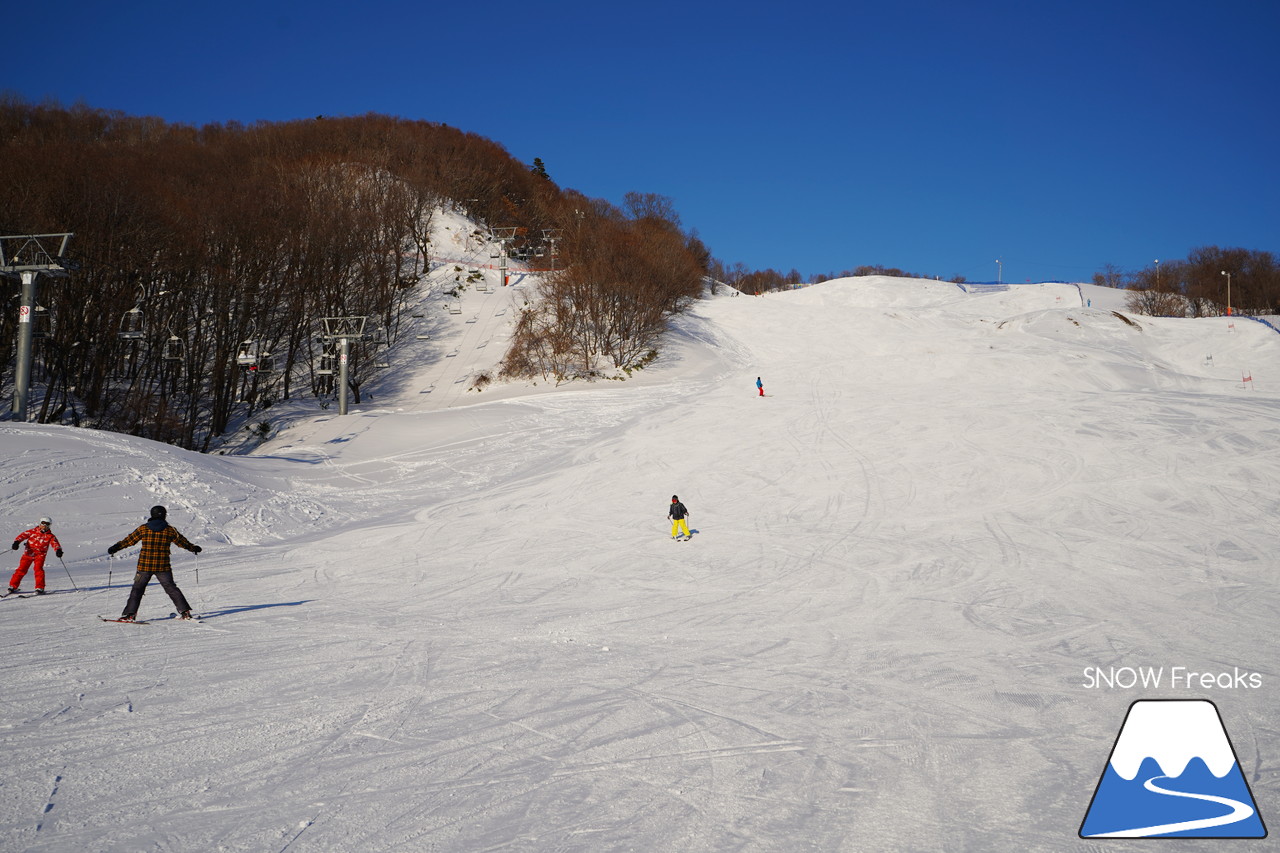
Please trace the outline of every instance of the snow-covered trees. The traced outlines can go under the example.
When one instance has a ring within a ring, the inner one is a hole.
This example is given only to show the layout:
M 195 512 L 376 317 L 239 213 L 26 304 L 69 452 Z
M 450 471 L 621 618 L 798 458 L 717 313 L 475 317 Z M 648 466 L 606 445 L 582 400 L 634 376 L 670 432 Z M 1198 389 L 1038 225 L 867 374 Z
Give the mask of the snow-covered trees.
M 669 198 L 630 193 L 625 211 L 555 186 L 539 160 L 531 170 L 492 141 L 442 125 L 377 116 L 195 128 L 82 107 L 67 109 L 0 98 L 0 234 L 75 233 L 70 249 L 82 268 L 72 277 L 42 286 L 41 304 L 55 316 L 54 332 L 37 346 L 35 397 L 40 421 L 85 423 L 204 450 L 234 422 L 301 391 L 320 392 L 334 380 L 316 371 L 316 325 L 324 317 L 367 316 L 394 337 L 406 297 L 427 266 L 430 213 L 440 205 L 462 207 L 479 225 L 527 234 L 554 229 L 559 250 L 540 302 L 523 318 L 505 368 L 512 374 L 591 371 L 601 358 L 620 368 L 636 363 L 653 347 L 670 314 L 698 294 L 709 257 L 698 239 L 683 233 Z M 358 395 L 371 361 L 369 345 L 357 342 L 349 364 L 349 388 Z M 15 312 L 0 312 L 0 351 L 12 352 L 16 330 Z M 145 316 L 145 331 L 125 338 L 118 333 L 123 316 Z
M 204 450 L 230 423 L 278 400 L 332 379 L 311 375 L 316 322 L 327 316 L 368 315 L 394 335 L 403 298 L 424 268 L 429 211 L 447 200 L 463 200 L 474 217 L 545 227 L 560 193 L 553 183 L 532 174 L 496 143 L 440 125 L 375 116 L 253 125 L 212 125 L 200 129 L 80 107 L 70 109 L 0 100 L 0 234 L 74 232 L 71 251 L 82 267 L 73 277 L 41 285 L 41 302 L 54 316 L 53 333 L 38 345 L 34 384 L 40 420 L 86 423 Z M 122 317 L 134 310 L 146 318 L 145 333 L 123 340 L 118 333 Z M 15 312 L 0 312 L 0 351 L 11 352 L 16 332 Z M 353 391 L 366 374 L 367 346 L 357 345 L 350 365 Z
M 668 198 L 629 194 L 628 213 L 598 202 L 572 210 L 561 229 L 563 249 L 559 268 L 546 274 L 536 302 L 525 311 L 502 369 L 506 376 L 555 376 L 590 375 L 601 367 L 626 368 L 636 364 L 655 348 L 670 316 L 701 293 L 707 260 L 696 237 L 684 234 Z

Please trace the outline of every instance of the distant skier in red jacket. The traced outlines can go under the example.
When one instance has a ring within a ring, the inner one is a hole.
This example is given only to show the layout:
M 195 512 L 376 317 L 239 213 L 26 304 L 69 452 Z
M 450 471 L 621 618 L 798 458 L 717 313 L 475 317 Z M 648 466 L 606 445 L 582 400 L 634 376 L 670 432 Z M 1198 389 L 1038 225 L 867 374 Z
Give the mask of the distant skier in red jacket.
M 36 594 L 45 594 L 45 580 L 44 563 L 50 546 L 54 547 L 56 556 L 60 558 L 64 555 L 59 541 L 51 530 L 51 518 L 42 516 L 37 526 L 18 534 L 11 546 L 16 551 L 25 540 L 25 549 L 18 566 L 11 578 L 8 590 L 9 595 L 15 593 L 29 568 L 34 570 Z

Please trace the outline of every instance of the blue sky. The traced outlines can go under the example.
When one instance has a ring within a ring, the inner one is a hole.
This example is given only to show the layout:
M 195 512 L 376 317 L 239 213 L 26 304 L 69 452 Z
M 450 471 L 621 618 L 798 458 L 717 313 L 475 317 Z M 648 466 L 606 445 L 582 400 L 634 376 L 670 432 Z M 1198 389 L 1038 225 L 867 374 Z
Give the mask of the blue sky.
M 1280 252 L 1280 58 L 1280 4 L 1272 0 L 1009 2 L 710 2 L 584 3 L 344 2 L 70 3 L 8 5 L 5 30 L 30 37 L 9 42 L 0 89 L 37 101 L 47 98 L 191 124 L 377 113 L 442 122 L 494 139 L 525 163 L 539 156 L 559 185 L 618 203 L 628 190 L 669 195 L 688 226 L 725 262 L 821 274 L 876 263 L 926 275 L 994 281 L 999 267 L 1005 280 L 1088 279 L 1107 263 L 1132 271 L 1209 244 Z

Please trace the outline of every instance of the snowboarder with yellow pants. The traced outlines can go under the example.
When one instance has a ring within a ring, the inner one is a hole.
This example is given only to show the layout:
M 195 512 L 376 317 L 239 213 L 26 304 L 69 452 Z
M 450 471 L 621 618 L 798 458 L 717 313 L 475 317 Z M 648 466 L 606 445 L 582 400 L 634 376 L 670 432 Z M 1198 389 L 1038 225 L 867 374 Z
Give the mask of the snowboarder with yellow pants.
M 679 501 L 678 496 L 673 495 L 671 501 L 671 505 L 669 509 L 668 517 L 672 519 L 671 538 L 675 539 L 679 538 L 677 533 L 682 531 L 684 539 L 691 538 L 687 520 L 689 513 L 684 504 Z

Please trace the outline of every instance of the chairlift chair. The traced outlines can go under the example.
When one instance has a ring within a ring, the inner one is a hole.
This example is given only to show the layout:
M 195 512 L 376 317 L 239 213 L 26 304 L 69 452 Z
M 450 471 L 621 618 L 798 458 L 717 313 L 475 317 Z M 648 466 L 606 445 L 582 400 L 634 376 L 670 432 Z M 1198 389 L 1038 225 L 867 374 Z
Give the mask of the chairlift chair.
M 236 358 L 236 363 L 241 369 L 248 370 L 257 370 L 259 367 L 259 344 L 254 340 L 248 340 L 241 343 Z
M 32 337 L 36 339 L 49 337 L 52 333 L 52 315 L 45 306 L 35 305 L 31 315 L 31 329 Z
M 183 340 L 177 336 L 171 334 L 165 342 L 162 354 L 163 360 L 173 362 L 180 362 L 184 360 L 185 356 L 185 344 Z
M 143 340 L 146 336 L 145 317 L 140 307 L 136 306 L 123 314 L 120 322 L 118 335 L 121 340 L 131 341 L 136 340 Z

